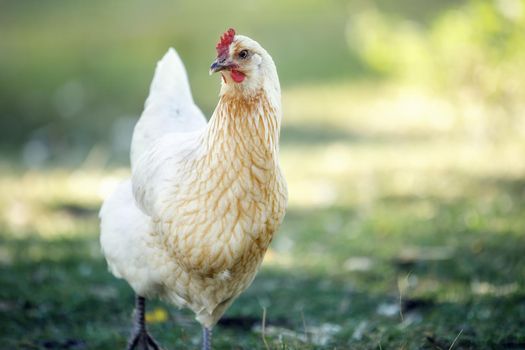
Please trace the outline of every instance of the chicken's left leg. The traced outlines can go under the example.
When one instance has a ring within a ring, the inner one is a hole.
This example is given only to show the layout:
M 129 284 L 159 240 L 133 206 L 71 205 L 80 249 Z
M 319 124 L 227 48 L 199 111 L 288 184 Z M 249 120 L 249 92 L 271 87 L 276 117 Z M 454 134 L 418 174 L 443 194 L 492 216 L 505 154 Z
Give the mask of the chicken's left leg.
M 136 297 L 135 316 L 135 323 L 133 332 L 130 338 L 128 343 L 127 350 L 132 350 L 136 348 L 145 350 L 149 349 L 158 350 L 163 350 L 149 334 L 146 328 L 145 319 L 145 298 L 137 295 Z
M 211 350 L 211 344 L 212 332 L 211 328 L 208 328 L 204 326 L 202 327 L 203 333 L 203 337 L 202 350 Z

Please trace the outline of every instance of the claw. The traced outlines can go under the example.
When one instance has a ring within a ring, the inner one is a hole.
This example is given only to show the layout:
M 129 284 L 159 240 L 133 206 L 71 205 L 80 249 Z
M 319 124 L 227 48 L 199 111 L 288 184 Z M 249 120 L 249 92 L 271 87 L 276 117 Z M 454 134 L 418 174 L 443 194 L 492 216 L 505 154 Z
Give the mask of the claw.
M 138 330 L 135 334 L 132 335 L 128 344 L 127 350 L 135 350 L 133 349 L 142 350 L 163 350 L 154 339 L 149 335 L 147 331 L 142 331 Z

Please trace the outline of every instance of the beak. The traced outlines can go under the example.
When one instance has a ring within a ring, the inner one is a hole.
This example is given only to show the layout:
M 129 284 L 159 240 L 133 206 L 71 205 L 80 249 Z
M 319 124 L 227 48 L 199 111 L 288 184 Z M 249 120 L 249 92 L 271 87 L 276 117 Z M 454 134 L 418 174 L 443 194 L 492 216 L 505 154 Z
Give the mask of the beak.
M 235 64 L 234 64 L 230 61 L 224 58 L 218 58 L 211 64 L 209 72 L 210 75 L 219 71 L 225 70 L 229 69 L 234 68 Z

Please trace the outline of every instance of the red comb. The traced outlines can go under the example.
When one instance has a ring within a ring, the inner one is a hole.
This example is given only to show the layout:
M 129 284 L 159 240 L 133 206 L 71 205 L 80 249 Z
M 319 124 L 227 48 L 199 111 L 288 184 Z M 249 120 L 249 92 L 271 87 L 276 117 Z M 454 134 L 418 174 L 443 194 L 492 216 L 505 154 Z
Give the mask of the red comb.
M 229 29 L 224 33 L 220 39 L 220 40 L 216 47 L 217 52 L 218 56 L 222 56 L 228 53 L 229 47 L 229 45 L 233 42 L 235 34 L 235 30 L 232 28 Z

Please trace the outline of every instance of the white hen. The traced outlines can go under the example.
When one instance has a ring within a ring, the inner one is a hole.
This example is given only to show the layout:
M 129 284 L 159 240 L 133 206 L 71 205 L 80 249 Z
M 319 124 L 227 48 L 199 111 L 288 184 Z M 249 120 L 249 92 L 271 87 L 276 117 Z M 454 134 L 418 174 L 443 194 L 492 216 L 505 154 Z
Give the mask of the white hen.
M 136 328 L 128 345 L 129 350 L 140 344 L 144 347 L 159 348 L 147 332 L 144 321 L 144 298 L 159 297 L 176 305 L 190 308 L 203 326 L 203 348 L 210 349 L 211 329 L 238 295 L 250 285 L 272 238 L 284 216 L 287 195 L 285 182 L 278 163 L 278 141 L 281 117 L 280 87 L 273 59 L 258 43 L 229 29 L 217 46 L 218 55 L 209 72 L 221 72 L 222 80 L 219 102 L 208 124 L 193 100 L 184 67 L 175 51 L 171 48 L 158 64 L 144 111 L 134 130 L 131 153 L 132 179 L 123 182 L 104 203 L 101 210 L 101 245 L 111 272 L 129 282 L 137 296 Z

